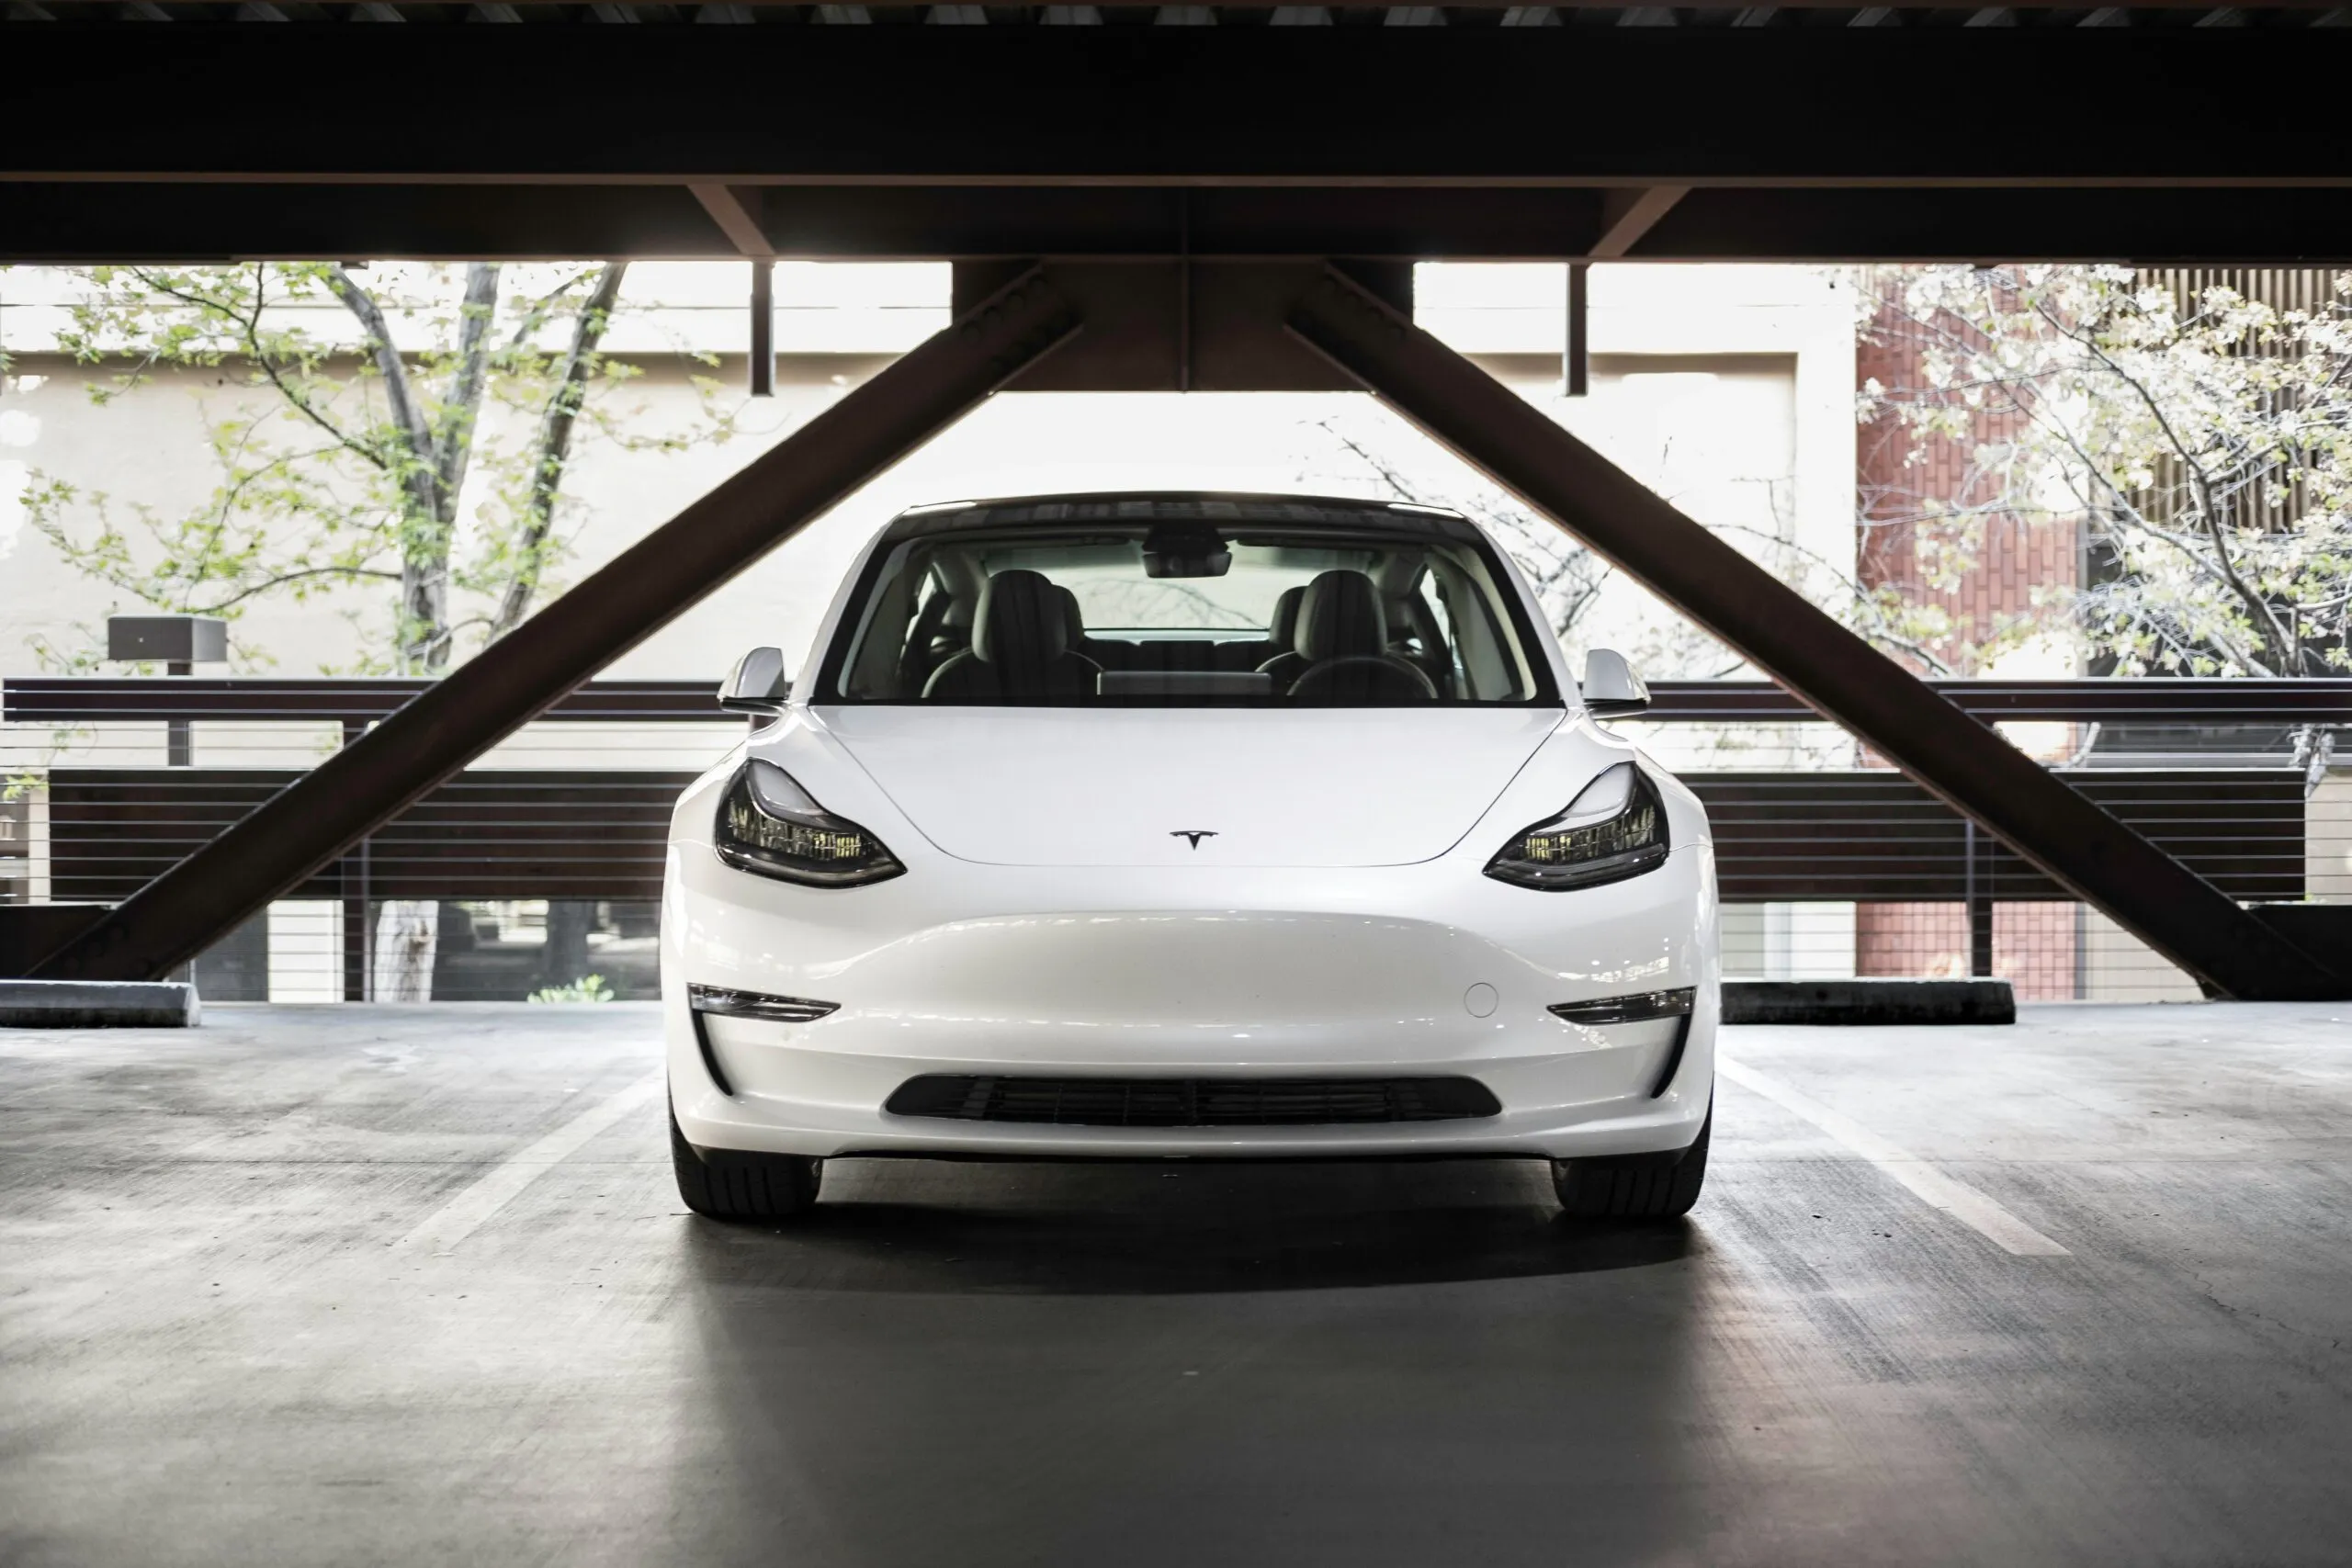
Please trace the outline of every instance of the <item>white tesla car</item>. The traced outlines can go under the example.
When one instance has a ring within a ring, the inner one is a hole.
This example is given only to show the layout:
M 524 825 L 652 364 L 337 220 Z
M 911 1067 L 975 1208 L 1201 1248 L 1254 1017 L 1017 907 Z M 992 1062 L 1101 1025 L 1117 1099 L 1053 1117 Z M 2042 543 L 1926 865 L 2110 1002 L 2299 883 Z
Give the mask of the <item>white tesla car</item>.
M 1159 1159 L 1457 1156 L 1543 1157 L 1572 1213 L 1633 1217 L 1682 1214 L 1697 1198 L 1706 1165 L 1719 1006 L 1715 885 L 1708 823 L 1695 796 L 1595 720 L 1647 701 L 1620 657 L 1594 652 L 1580 694 L 1525 582 L 1472 524 L 1437 509 L 1358 501 L 1221 494 L 1108 494 L 918 507 L 891 522 L 860 558 L 820 628 L 814 665 L 790 681 L 775 649 L 747 654 L 721 700 L 767 716 L 743 747 L 683 794 L 672 827 L 661 938 L 673 1154 L 681 1193 L 703 1215 L 775 1220 L 810 1205 L 827 1157 L 879 1156 Z

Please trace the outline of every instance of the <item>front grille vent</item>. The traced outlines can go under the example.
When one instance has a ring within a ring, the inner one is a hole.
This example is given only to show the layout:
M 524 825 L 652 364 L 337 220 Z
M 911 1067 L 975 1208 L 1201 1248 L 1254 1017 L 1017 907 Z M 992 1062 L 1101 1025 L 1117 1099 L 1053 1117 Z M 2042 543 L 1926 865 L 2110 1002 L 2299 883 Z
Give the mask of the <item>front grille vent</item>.
M 927 1075 L 910 1079 L 893 1093 L 884 1109 L 899 1115 L 976 1121 L 1082 1126 L 1181 1127 L 1284 1126 L 1408 1122 L 1489 1117 L 1500 1113 L 1500 1104 L 1486 1086 L 1467 1077 L 1322 1079 L 1065 1077 Z

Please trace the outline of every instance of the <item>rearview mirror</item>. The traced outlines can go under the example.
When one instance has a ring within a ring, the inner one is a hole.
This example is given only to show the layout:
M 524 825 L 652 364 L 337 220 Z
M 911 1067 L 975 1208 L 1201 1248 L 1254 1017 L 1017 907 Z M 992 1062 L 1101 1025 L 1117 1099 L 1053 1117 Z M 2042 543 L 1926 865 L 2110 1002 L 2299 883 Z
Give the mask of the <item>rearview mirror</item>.
M 781 650 L 773 647 L 756 647 L 741 657 L 721 689 L 718 700 L 720 707 L 738 712 L 772 715 L 781 713 L 788 702 L 792 683 Z
M 1581 685 L 1582 701 L 1588 712 L 1597 717 L 1639 714 L 1650 706 L 1650 694 L 1645 682 L 1634 672 L 1623 656 L 1611 649 L 1599 648 L 1588 651 Z
M 1232 558 L 1227 547 L 1213 528 L 1161 525 L 1151 529 L 1143 545 L 1143 557 L 1147 576 L 1153 579 L 1174 579 L 1222 577 L 1229 570 Z

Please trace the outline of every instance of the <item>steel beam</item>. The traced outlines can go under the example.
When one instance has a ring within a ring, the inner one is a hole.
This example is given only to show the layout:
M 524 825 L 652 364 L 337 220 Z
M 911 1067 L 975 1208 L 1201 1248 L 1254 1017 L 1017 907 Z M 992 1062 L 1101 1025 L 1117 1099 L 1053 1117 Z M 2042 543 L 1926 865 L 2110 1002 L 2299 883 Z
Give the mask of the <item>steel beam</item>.
M 478 655 L 130 898 L 39 966 L 38 977 L 131 979 L 163 975 L 322 867 L 957 418 L 1079 329 L 1076 310 L 1039 272 L 1031 272 L 960 317 Z
M 774 397 L 776 367 L 774 341 L 775 313 L 773 285 L 774 263 L 763 258 L 752 262 L 752 284 L 748 388 L 751 397 Z
M 2217 993 L 2251 1000 L 2344 996 L 2346 985 L 2233 900 L 1939 694 L 1807 600 L 1334 268 L 1304 295 L 1288 318 L 1290 330 L 1430 435 L 1612 562 L 2083 899 L 2096 906 Z
M 1589 385 L 1589 265 L 1579 261 L 1567 266 L 1567 290 L 1563 383 L 1565 395 L 1575 399 L 1588 395 Z
M 2152 206 L 2172 200 L 2175 183 L 2352 185 L 2352 123 L 2331 93 L 2281 90 L 2282 55 L 2301 82 L 2352 81 L 2352 32 L 2145 29 L 997 27 L 260 27 L 194 22 L 139 28 L 57 22 L 8 28 L 8 135 L 0 141 L 0 178 L 239 181 L 787 184 L 1498 184 L 1657 186 L 1732 184 L 2146 186 Z M 292 136 L 243 94 L 188 92 L 190 82 L 331 81 L 346 102 L 400 102 L 407 111 L 397 137 Z M 1890 84 L 1966 83 L 1966 126 L 2031 127 L 2031 134 L 1904 134 Z M 483 80 L 627 82 L 628 113 L 571 116 L 554 135 L 537 95 L 481 93 Z M 94 59 L 103 61 L 107 113 L 88 113 Z M 2080 113 L 2086 83 L 2130 84 Z
M 1589 254 L 1595 259 L 1618 259 L 1625 257 L 1639 241 L 1690 192 L 1690 186 L 1668 186 L 1611 189 L 1603 204 L 1603 232 L 1596 239 Z
M 741 190 L 721 184 L 694 184 L 689 189 L 737 251 L 747 256 L 763 259 L 774 256 L 774 247 L 765 233 L 757 212 L 765 198 L 761 190 Z
M 774 254 L 838 260 L 1099 258 L 1310 259 L 1327 256 L 1556 262 L 1584 258 L 1600 235 L 1607 192 L 1599 186 L 1376 185 L 1158 186 L 862 184 L 729 188 L 758 197 Z M 58 264 L 302 259 L 329 255 L 542 262 L 590 256 L 719 260 L 741 254 L 684 184 L 502 183 L 0 183 L 0 263 Z M 1628 246 L 1634 261 L 1847 262 L 2093 261 L 2192 265 L 2304 265 L 2352 258 L 2352 202 L 2329 190 L 2202 186 L 2032 188 L 1939 186 L 1695 187 Z

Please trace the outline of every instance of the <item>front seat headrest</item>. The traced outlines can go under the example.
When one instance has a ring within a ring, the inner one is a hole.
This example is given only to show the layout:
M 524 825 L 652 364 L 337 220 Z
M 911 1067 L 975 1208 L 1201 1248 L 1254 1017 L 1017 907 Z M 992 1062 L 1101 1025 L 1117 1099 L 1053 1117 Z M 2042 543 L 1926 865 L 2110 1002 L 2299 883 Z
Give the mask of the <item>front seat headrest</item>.
M 1051 589 L 1062 609 L 1067 646 L 1076 648 L 1083 645 L 1086 636 L 1081 609 L 1075 592 L 1064 585 L 1054 584 Z
M 1267 640 L 1281 649 L 1287 650 L 1295 648 L 1300 607 L 1306 591 L 1306 585 L 1298 585 L 1283 591 L 1275 603 L 1270 624 Z
M 1033 570 L 1013 568 L 989 577 L 979 598 L 971 648 L 976 659 L 994 666 L 1034 667 L 1049 663 L 1069 650 L 1069 635 L 1064 608 L 1050 580 Z
M 1385 654 L 1387 647 L 1385 619 L 1374 584 L 1363 572 L 1339 568 L 1323 572 L 1307 584 L 1299 609 L 1295 645 L 1298 653 L 1311 661 L 1350 656 Z

